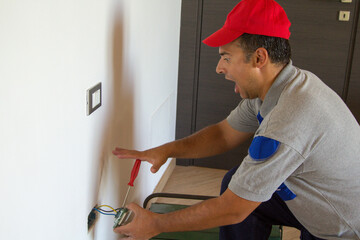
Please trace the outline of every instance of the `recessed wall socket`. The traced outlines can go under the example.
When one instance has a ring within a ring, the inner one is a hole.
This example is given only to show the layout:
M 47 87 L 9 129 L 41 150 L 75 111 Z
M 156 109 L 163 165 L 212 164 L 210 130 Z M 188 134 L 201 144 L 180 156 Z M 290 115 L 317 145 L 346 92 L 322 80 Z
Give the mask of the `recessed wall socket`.
M 94 226 L 98 218 L 97 217 L 98 214 L 96 210 L 94 209 L 98 206 L 96 205 L 95 205 L 90 212 L 88 216 L 88 232 L 90 232 Z
M 86 109 L 87 111 L 87 115 L 89 115 L 101 106 L 102 102 L 102 87 L 101 82 L 91 88 L 87 90 L 87 105 Z

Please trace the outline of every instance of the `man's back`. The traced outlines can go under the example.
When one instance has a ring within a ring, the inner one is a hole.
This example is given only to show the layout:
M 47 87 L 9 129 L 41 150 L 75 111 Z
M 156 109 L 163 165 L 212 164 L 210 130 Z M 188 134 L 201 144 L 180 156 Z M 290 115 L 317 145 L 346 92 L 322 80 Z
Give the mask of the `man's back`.
M 290 209 L 301 223 L 314 234 L 328 233 L 342 236 L 342 239 L 355 239 L 354 231 L 360 238 L 360 209 L 359 205 L 360 199 L 360 127 L 340 97 L 315 76 L 309 72 L 297 69 L 295 74 L 297 77 L 287 84 L 279 99 L 278 103 L 271 113 L 270 119 L 267 123 L 269 129 L 282 129 L 268 134 L 268 136 L 288 145 L 296 151 L 303 157 L 304 161 L 286 181 L 286 185 L 296 193 L 297 197 L 290 201 L 285 201 Z

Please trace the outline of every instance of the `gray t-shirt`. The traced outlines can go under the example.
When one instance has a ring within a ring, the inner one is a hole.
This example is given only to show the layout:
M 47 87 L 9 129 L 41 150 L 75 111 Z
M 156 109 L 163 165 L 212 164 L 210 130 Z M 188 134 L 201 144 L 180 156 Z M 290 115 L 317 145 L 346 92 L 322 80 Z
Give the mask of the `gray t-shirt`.
M 269 90 L 263 102 L 259 99 L 245 99 L 232 111 L 227 120 L 232 127 L 238 131 L 255 133 L 249 152 L 233 177 L 229 185 L 229 189 L 240 197 L 253 201 L 263 202 L 269 200 L 274 192 L 278 193 L 301 224 L 311 233 L 315 236 L 326 239 L 360 239 L 360 126 L 340 97 L 312 73 L 296 68 L 290 62 L 281 72 Z

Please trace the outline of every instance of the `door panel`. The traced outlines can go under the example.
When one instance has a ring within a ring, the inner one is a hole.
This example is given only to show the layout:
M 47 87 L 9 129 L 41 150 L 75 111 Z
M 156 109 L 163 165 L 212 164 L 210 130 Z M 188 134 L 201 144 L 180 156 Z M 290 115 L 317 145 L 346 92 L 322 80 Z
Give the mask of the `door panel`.
M 346 102 L 352 112 L 359 123 L 360 123 L 360 18 L 358 24 L 357 29 L 357 33 L 353 58 L 351 74 L 348 93 L 347 100 Z
M 343 89 L 345 82 L 346 69 L 348 57 L 352 26 L 355 11 L 355 0 L 350 4 L 342 3 L 337 0 L 298 0 L 294 1 L 280 0 L 278 2 L 285 10 L 292 24 L 290 29 L 291 33 L 290 41 L 293 53 L 292 59 L 295 66 L 308 70 L 314 73 L 342 97 Z M 338 21 L 339 10 L 346 11 L 350 11 L 350 21 Z

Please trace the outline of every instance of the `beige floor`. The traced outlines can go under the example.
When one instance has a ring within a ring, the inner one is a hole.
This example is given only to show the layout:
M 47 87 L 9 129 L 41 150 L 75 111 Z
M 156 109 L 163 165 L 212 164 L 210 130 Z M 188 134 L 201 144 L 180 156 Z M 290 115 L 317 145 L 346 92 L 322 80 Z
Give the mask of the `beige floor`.
M 166 184 L 162 192 L 171 193 L 177 193 L 190 194 L 203 195 L 218 196 L 220 191 L 221 181 L 224 175 L 228 171 L 224 170 L 214 169 L 198 167 L 190 167 L 176 166 L 174 170 Z M 286 227 L 284 227 L 284 235 L 283 240 L 299 240 L 300 233 L 297 229 Z M 199 201 L 194 200 L 188 200 L 164 198 L 160 198 L 155 201 L 164 203 L 179 204 L 191 205 Z

